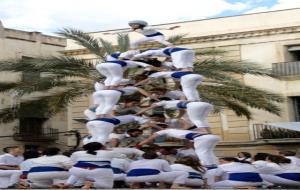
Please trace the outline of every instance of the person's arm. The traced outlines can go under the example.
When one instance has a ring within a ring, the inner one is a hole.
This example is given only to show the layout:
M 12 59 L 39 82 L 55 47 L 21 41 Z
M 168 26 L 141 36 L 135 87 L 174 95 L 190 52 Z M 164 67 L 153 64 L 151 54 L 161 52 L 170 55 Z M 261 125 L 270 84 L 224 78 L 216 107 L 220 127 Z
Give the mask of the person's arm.
M 151 97 L 149 98 L 153 99 L 157 101 L 161 101 L 159 99 L 153 96 L 145 90 L 141 88 L 137 88 L 138 91 L 143 95 L 147 97 Z
M 163 130 L 164 128 L 158 126 L 155 124 L 151 123 L 149 124 L 141 127 L 138 129 L 152 128 L 159 130 Z
M 167 27 L 169 28 L 159 27 L 154 27 L 152 28 L 151 26 L 151 29 L 160 30 L 171 30 L 181 27 L 177 25 L 178 26 Z
M 0 165 L 0 170 L 19 170 L 19 167 L 17 166 L 12 166 Z
M 146 108 L 135 114 L 135 115 L 139 115 L 143 114 L 143 113 L 155 108 L 159 106 L 156 106 L 158 105 L 152 104 L 150 107 Z
M 138 61 L 126 60 L 127 63 L 140 66 L 142 67 L 146 67 L 144 68 L 149 67 L 153 67 L 151 65 Z
M 159 137 L 160 135 L 156 133 L 153 134 L 149 137 L 138 144 L 139 147 L 140 145 L 140 147 L 146 144 L 153 142 L 155 138 Z
M 148 77 L 148 78 L 145 79 L 135 84 L 134 86 L 138 86 L 143 84 L 151 80 L 152 79 Z
M 181 128 L 185 130 L 189 130 L 191 126 L 188 122 L 183 119 L 179 119 L 178 121 L 180 124 Z

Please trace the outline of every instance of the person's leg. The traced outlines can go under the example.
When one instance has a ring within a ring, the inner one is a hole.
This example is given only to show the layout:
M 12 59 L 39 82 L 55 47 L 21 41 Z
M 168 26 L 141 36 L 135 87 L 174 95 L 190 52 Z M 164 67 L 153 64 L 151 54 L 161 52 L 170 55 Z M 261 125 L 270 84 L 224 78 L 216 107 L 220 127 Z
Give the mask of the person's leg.
M 123 76 L 124 70 L 121 65 L 117 64 L 110 64 L 109 69 L 110 76 L 113 78 L 111 80 L 109 86 L 115 86 L 120 85 L 121 81 L 123 80 Z
M 203 79 L 201 75 L 195 74 L 190 74 L 188 75 L 182 76 L 180 80 L 180 85 L 181 83 L 182 90 L 185 95 L 187 99 L 187 100 L 192 101 L 200 101 L 200 98 L 199 93 L 197 89 L 197 86 L 201 83 Z
M 104 80 L 104 85 L 107 86 L 109 86 L 110 82 L 111 84 L 112 77 L 110 73 L 109 74 L 109 70 L 108 68 L 110 64 L 111 63 L 100 63 L 102 64 L 97 64 L 96 66 L 96 70 L 102 75 L 106 77 L 105 82 Z
M 101 113 L 99 114 L 111 114 L 115 106 L 119 101 L 121 96 L 121 92 L 115 90 L 112 90 L 105 92 L 104 97 L 104 107 Z M 98 113 L 97 114 L 98 116 Z
M 279 185 L 294 186 L 300 186 L 300 181 L 296 181 L 290 180 L 283 178 L 282 178 L 278 176 L 267 174 L 261 174 L 261 178 L 262 177 L 264 181 L 271 183 L 275 185 Z
M 181 50 L 183 51 L 178 51 L 171 54 L 172 61 L 174 65 L 177 69 L 188 68 L 193 68 L 193 66 L 195 55 L 194 51 L 190 50 Z
M 106 188 L 111 189 L 113 186 L 113 173 L 111 169 L 94 169 L 96 170 L 91 170 L 91 173 L 89 177 L 93 178 L 94 182 L 93 183 L 93 187 L 98 188 Z
M 218 160 L 214 153 L 214 149 L 217 144 L 220 140 L 220 139 L 218 136 L 214 135 L 204 135 L 194 139 L 194 145 L 195 151 L 199 159 L 204 166 L 209 166 L 218 165 Z
M 153 39 L 149 37 L 143 37 L 139 39 L 134 41 L 130 44 L 130 48 L 133 49 L 137 49 L 138 48 L 140 44 L 148 42 L 153 41 Z
M 18 170 L 0 170 L 1 184 L 1 188 L 8 188 L 6 187 L 12 186 L 19 182 L 19 179 L 22 174 L 22 171 Z
M 187 179 L 189 175 L 188 172 L 182 171 L 173 171 L 169 172 L 161 172 L 160 175 L 160 181 L 167 183 L 172 184 L 172 188 L 175 188 L 180 186 L 184 186 Z
M 208 128 L 209 126 L 207 119 L 208 115 L 212 110 L 213 112 L 213 105 L 210 104 L 205 102 L 192 102 L 188 104 L 187 105 L 187 113 L 189 118 L 192 122 L 197 128 Z
M 151 41 L 155 41 L 160 43 L 166 46 L 173 46 L 173 44 L 167 41 L 166 40 L 164 35 L 159 35 L 157 36 L 149 37 Z

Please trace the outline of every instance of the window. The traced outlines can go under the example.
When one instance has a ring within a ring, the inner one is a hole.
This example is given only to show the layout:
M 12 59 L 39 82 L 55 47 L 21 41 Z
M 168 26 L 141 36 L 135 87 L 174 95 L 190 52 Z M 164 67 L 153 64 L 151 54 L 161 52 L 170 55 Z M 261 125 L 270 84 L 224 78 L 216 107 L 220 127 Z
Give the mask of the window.
M 299 123 L 300 119 L 300 96 L 296 96 L 298 97 L 292 97 L 293 108 L 295 117 L 295 121 L 298 121 Z
M 289 61 L 300 61 L 300 45 L 295 45 L 291 46 L 288 46 L 288 50 L 287 48 L 289 55 L 290 59 L 292 59 Z

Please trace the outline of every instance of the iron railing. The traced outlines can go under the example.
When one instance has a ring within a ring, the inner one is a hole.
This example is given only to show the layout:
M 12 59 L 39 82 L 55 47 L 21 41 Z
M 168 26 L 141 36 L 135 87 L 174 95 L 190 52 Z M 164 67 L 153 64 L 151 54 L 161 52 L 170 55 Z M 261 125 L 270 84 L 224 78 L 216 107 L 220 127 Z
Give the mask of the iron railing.
M 257 139 L 272 139 L 291 138 L 300 138 L 300 132 L 289 130 L 287 129 L 277 128 L 267 124 L 253 124 L 254 138 Z
M 300 76 L 300 61 L 295 61 L 297 62 L 291 62 L 277 63 L 273 63 L 272 66 L 272 72 L 277 75 L 280 76 Z
M 18 141 L 37 142 L 54 141 L 58 140 L 59 136 L 59 131 L 58 129 L 50 128 L 43 128 L 33 129 L 29 131 L 27 130 L 22 129 L 22 127 L 21 126 L 17 126 L 15 129 L 15 132 L 13 136 L 14 140 Z

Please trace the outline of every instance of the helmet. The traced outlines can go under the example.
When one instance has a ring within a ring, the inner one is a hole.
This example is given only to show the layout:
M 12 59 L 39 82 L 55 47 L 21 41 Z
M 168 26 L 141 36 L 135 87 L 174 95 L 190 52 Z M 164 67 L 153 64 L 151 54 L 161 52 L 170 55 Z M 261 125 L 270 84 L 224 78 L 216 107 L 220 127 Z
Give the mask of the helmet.
M 128 23 L 129 25 L 136 24 L 144 26 L 147 26 L 149 24 L 145 21 L 141 20 L 135 20 L 131 21 Z

